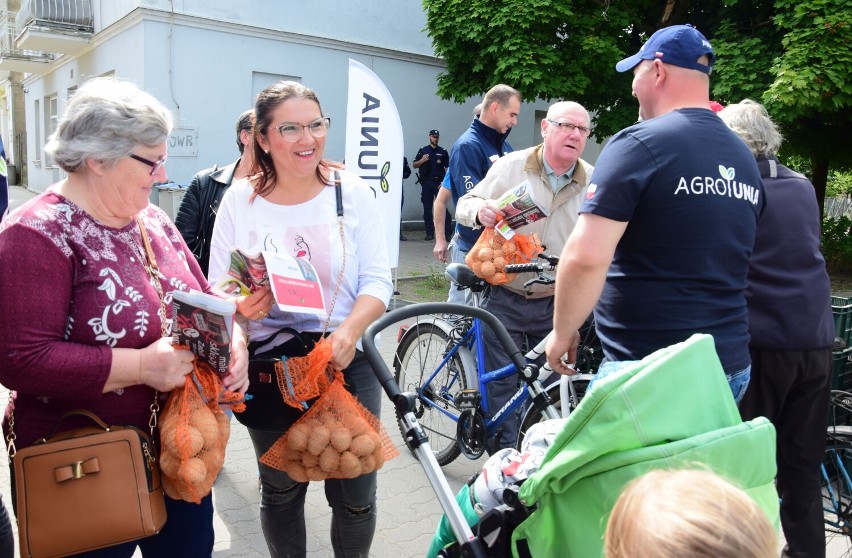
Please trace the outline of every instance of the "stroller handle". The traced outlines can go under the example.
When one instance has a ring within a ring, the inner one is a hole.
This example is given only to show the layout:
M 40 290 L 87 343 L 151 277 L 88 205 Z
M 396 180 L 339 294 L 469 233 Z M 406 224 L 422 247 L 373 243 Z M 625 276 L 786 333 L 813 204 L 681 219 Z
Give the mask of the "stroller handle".
M 492 314 L 482 309 L 464 305 L 442 302 L 444 303 L 424 303 L 412 304 L 386 313 L 367 328 L 362 337 L 362 346 L 366 357 L 383 388 L 391 400 L 395 403 L 400 393 L 400 389 L 379 352 L 375 341 L 377 334 L 393 323 L 413 317 L 418 316 L 437 314 L 449 314 L 460 315 L 479 319 L 492 329 L 501 344 L 507 352 L 511 361 L 519 372 L 526 366 L 526 361 L 502 323 Z

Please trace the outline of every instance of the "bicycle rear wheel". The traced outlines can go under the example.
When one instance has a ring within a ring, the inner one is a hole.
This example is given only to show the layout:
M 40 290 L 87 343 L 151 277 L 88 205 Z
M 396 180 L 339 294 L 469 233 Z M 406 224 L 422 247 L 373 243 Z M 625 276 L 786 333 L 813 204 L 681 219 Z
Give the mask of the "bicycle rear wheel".
M 837 427 L 829 427 L 826 446 L 826 455 L 821 467 L 822 485 L 822 497 L 826 538 L 827 555 L 833 557 L 852 556 L 852 505 L 852 435 L 852 428 L 841 426 Z
M 417 396 L 414 412 L 419 424 L 426 430 L 432 450 L 439 465 L 444 466 L 455 460 L 461 454 L 456 439 L 458 419 L 460 412 L 457 407 L 458 395 L 465 387 L 461 360 L 456 354 L 439 369 L 440 364 L 453 345 L 446 332 L 434 324 L 422 323 L 414 326 L 415 331 L 406 335 L 397 349 L 394 360 L 395 378 L 402 392 L 414 392 Z M 403 439 L 406 435 L 401 423 L 397 420 Z M 437 369 L 437 374 L 430 382 L 426 383 Z M 401 418 L 397 409 L 397 419 Z
M 522 418 L 516 448 L 520 450 L 527 432 L 533 425 L 546 419 L 542 412 L 531 405 L 525 411 Z M 574 386 L 577 397 L 576 401 L 567 402 L 571 411 L 575 409 L 585 394 L 589 384 L 589 380 L 574 380 Z M 558 379 L 557 381 L 545 389 L 555 408 L 562 412 L 562 404 L 560 393 L 560 384 Z M 557 374 L 553 375 L 558 378 Z

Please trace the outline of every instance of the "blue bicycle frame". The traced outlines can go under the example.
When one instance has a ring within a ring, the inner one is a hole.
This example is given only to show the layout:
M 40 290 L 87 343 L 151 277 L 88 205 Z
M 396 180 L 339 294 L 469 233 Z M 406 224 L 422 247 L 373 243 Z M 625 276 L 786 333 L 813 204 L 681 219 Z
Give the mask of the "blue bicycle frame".
M 486 387 L 489 383 L 506 377 L 518 372 L 516 366 L 511 363 L 492 371 L 484 371 L 485 353 L 485 346 L 482 335 L 482 322 L 478 319 L 473 319 L 472 325 L 460 340 L 450 350 L 423 384 L 425 386 L 431 385 L 436 376 L 445 368 L 452 359 L 458 355 L 462 363 L 466 361 L 459 354 L 462 349 L 469 350 L 476 345 L 476 381 L 480 397 L 480 405 L 485 415 L 484 420 L 486 431 L 489 437 L 493 435 L 499 426 L 530 397 L 530 391 L 528 385 L 523 382 L 518 390 L 502 408 L 492 415 L 486 392 Z M 457 370 L 452 374 L 451 381 L 440 387 L 440 394 L 443 399 L 457 405 L 452 394 L 454 385 L 460 380 L 459 375 L 464 373 L 464 370 Z M 422 389 L 418 396 L 431 404 L 434 408 L 453 420 L 457 422 L 459 417 L 445 409 L 433 399 L 423 394 Z M 557 414 L 549 418 L 558 418 Z

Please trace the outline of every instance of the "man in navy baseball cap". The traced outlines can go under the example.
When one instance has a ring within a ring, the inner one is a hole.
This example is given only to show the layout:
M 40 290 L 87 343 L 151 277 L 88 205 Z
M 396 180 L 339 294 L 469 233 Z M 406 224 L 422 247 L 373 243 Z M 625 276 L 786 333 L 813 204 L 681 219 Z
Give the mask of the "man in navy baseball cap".
M 704 35 L 691 25 L 675 25 L 658 30 L 651 37 L 640 49 L 637 53 L 620 61 L 616 65 L 616 71 L 625 72 L 631 70 L 643 60 L 653 60 L 657 59 L 664 63 L 699 71 L 709 75 L 712 70 L 712 66 L 716 58 L 711 45 Z M 709 57 L 709 63 L 705 64 L 698 61 L 703 56 Z

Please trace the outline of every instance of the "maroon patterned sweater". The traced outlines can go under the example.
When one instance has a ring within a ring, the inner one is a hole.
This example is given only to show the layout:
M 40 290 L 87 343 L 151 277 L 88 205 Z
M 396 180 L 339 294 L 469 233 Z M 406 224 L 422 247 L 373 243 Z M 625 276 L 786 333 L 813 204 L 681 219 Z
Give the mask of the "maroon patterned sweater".
M 18 449 L 49 433 L 63 412 L 79 408 L 88 409 L 110 424 L 133 425 L 147 431 L 154 389 L 139 385 L 102 393 L 112 362 L 111 348 L 144 348 L 161 336 L 160 300 L 151 277 L 143 266 L 141 233 L 135 221 L 121 229 L 104 226 L 69 200 L 50 190 L 34 198 L 6 218 L 0 226 L 0 383 L 16 392 L 14 415 Z M 160 268 L 160 281 L 166 296 L 166 316 L 171 317 L 171 290 L 210 289 L 196 261 L 167 215 L 157 207 L 150 204 L 141 214 Z M 70 428 L 84 423 L 69 421 Z

